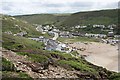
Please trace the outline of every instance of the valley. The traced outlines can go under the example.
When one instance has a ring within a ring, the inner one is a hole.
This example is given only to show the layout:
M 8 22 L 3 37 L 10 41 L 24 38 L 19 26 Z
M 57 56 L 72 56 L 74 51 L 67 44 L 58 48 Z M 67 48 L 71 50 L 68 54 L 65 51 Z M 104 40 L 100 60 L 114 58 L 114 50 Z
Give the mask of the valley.
M 26 75 L 21 78 L 27 78 L 31 79 L 38 78 L 72 78 L 93 79 L 111 80 L 115 80 L 120 78 L 118 62 L 118 46 L 120 35 L 118 31 L 119 29 L 116 18 L 116 10 L 119 10 L 117 9 L 113 10 L 108 10 L 84 12 L 80 13 L 66 14 L 40 14 L 26 15 L 16 16 L 2 15 L 2 19 L 1 19 L 3 24 L 2 27 L 2 46 L 1 50 L 3 59 L 5 59 L 2 65 L 3 67 L 2 72 L 4 72 L 3 74 L 3 78 L 11 78 L 9 77 L 17 78 L 21 77 L 19 74 Z M 17 75 L 14 77 L 10 74 L 8 73 L 13 73 Z M 114 12 L 115 14 L 113 15 L 109 12 Z M 94 13 L 96 15 L 91 15 Z M 94 23 L 94 20 L 98 20 L 96 21 Z M 8 63 L 10 64 L 8 67 Z M 100 16 L 97 18 L 95 17 Z

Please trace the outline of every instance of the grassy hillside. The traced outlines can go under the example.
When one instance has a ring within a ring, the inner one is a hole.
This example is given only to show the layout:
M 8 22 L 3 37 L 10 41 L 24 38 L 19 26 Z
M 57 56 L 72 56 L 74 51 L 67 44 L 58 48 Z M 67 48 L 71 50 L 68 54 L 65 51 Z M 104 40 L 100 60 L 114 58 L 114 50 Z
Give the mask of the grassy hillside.
M 75 13 L 73 14 L 64 21 L 61 25 L 68 26 L 73 26 L 81 24 L 80 25 L 96 24 L 102 24 L 106 25 L 113 24 L 117 24 L 118 20 L 118 9 L 115 9 L 111 10 L 105 10 L 95 11 L 81 12 Z
M 30 60 L 37 63 L 44 63 L 44 62 L 49 60 L 50 58 L 52 61 L 52 65 L 55 66 L 60 66 L 66 69 L 71 70 L 76 70 L 80 72 L 82 73 L 80 74 L 87 74 L 87 75 L 83 75 L 82 77 L 87 78 L 88 75 L 90 75 L 91 77 L 89 78 L 103 78 L 101 77 L 109 78 L 109 76 L 113 73 L 108 71 L 107 70 L 102 68 L 103 67 L 98 67 L 87 62 L 81 57 L 77 58 L 73 57 L 69 54 L 56 51 L 48 51 L 42 50 L 43 45 L 42 44 L 42 43 L 30 40 L 26 38 L 22 37 L 15 36 L 9 35 L 4 33 L 3 36 L 3 47 L 7 49 L 11 50 L 15 52 L 19 55 L 25 55 L 23 56 L 27 55 L 28 60 Z M 71 53 L 74 54 L 76 54 L 76 52 Z M 99 74 L 101 73 L 102 75 Z M 5 75 L 7 74 L 2 74 Z M 8 73 L 7 71 L 6 73 Z
M 80 25 L 78 24 L 82 25 L 95 24 L 102 24 L 106 25 L 113 24 L 117 24 L 118 22 L 118 9 L 113 9 L 109 10 L 105 10 L 93 11 L 80 12 L 72 14 L 38 14 L 28 15 L 14 16 L 16 17 L 27 21 L 32 23 L 41 24 L 45 24 L 56 23 L 58 25 L 67 26 L 71 27 L 70 26 Z
M 36 36 L 34 35 L 38 36 L 36 35 L 41 35 L 41 33 L 36 31 L 35 27 L 31 25 L 27 22 L 23 20 L 17 19 L 13 17 L 5 15 L 3 15 L 2 19 L 1 17 L 2 23 L 2 32 L 12 32 L 14 34 L 25 31 L 28 33 L 27 36 Z
M 28 33 L 27 36 L 37 36 L 41 35 L 40 33 L 35 30 L 35 26 L 34 28 L 30 23 L 44 24 L 49 24 L 54 23 L 58 25 L 62 25 L 71 26 L 82 23 L 81 22 L 81 20 L 83 20 L 82 24 L 87 24 L 91 21 L 96 21 L 96 23 L 100 21 L 102 22 L 103 21 L 106 25 L 111 22 L 115 23 L 118 21 L 116 20 L 117 16 L 116 15 L 112 15 L 114 11 L 114 14 L 118 11 L 114 10 L 111 12 L 110 10 L 106 10 L 108 11 L 98 11 L 90 12 L 76 13 L 71 15 L 71 16 L 67 14 L 53 14 L 55 15 L 50 14 L 32 15 L 18 16 L 16 17 L 20 19 L 13 18 L 14 17 L 4 15 L 2 19 L 1 17 L 0 20 L 2 20 L 3 23 L 2 28 L 3 35 L 2 36 L 2 43 L 3 48 L 8 49 L 6 50 L 11 50 L 17 53 L 17 55 L 27 55 L 28 60 L 33 61 L 31 62 L 39 63 L 44 64 L 42 63 L 49 61 L 51 58 L 51 62 L 52 66 L 59 66 L 69 70 L 79 71 L 81 74 L 78 74 L 78 77 L 82 78 L 80 77 L 86 78 L 89 76 L 91 77 L 89 78 L 97 79 L 98 77 L 98 80 L 100 79 L 109 78 L 115 79 L 116 77 L 119 78 L 119 74 L 109 71 L 101 67 L 96 66 L 86 61 L 82 56 L 78 58 L 76 58 L 72 56 L 69 54 L 56 51 L 47 51 L 42 48 L 44 48 L 44 44 L 43 43 L 34 41 L 27 38 L 26 37 L 14 36 L 10 34 L 6 34 L 5 32 L 9 32 L 10 31 L 14 34 L 18 33 L 22 31 L 26 31 Z M 3 72 L 3 76 L 9 75 L 13 73 L 17 73 L 14 71 L 14 65 L 12 69 L 11 67 L 12 63 L 7 61 L 8 60 L 3 59 L 3 65 L 5 70 Z M 23 77 L 28 77 L 29 79 L 29 76 L 25 74 L 24 73 L 18 73 L 17 74 L 18 78 L 21 74 Z M 79 53 L 73 52 L 71 54 L 77 54 Z M 29 22 L 24 21 L 25 20 L 27 20 Z M 115 18 L 114 20 L 113 22 L 113 18 Z M 21 19 L 25 19 L 23 20 L 19 20 Z M 108 14 L 110 12 L 112 13 Z M 81 75 L 82 73 L 84 75 Z M 80 39 L 75 39 L 78 40 Z M 101 17 L 98 17 L 99 16 Z M 88 75 L 85 75 L 86 74 Z
M 1 80 L 5 79 L 3 80 L 8 80 L 4 78 L 29 78 L 27 79 L 31 80 L 30 76 L 23 72 L 16 72 L 16 69 L 14 65 L 9 61 L 4 58 L 2 58 L 2 77 L 3 79 Z
M 69 16 L 71 15 L 69 14 L 34 14 L 32 15 L 28 15 L 14 16 L 14 17 L 24 20 L 25 20 L 31 23 L 38 24 L 55 24 L 62 21 Z
M 119 16 L 118 17 L 119 12 L 118 10 L 120 9 L 111 9 L 109 10 L 104 10 L 92 11 L 80 12 L 72 14 L 40 14 L 26 15 L 16 16 L 14 17 L 19 18 L 27 21 L 31 23 L 40 24 L 53 24 L 60 29 L 63 30 L 71 31 L 72 30 L 71 27 L 78 25 L 83 25 L 90 26 L 90 28 L 93 24 L 99 24 L 108 26 L 109 25 L 114 24 L 118 24 L 118 20 Z M 89 28 L 86 29 L 78 29 L 78 31 L 83 32 L 92 33 L 96 32 L 94 33 L 105 33 L 105 34 L 108 32 L 102 32 L 98 29 L 95 29 L 91 30 L 91 27 L 89 31 Z M 119 34 L 119 29 L 115 29 L 115 33 Z

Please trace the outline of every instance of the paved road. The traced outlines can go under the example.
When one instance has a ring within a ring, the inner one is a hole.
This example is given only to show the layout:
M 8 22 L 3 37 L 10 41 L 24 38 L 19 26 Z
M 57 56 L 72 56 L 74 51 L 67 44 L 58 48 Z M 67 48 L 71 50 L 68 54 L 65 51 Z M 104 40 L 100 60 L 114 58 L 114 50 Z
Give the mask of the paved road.
M 59 34 L 55 32 L 54 31 L 54 35 L 53 40 L 57 40 L 57 39 L 59 36 Z

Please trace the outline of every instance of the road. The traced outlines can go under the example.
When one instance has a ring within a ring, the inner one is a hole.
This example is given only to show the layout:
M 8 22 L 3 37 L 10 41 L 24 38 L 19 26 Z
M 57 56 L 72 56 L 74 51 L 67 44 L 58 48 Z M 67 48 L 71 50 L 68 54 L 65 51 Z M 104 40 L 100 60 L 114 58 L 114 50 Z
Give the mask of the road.
M 54 33 L 54 37 L 51 39 L 56 40 L 57 40 L 57 39 L 59 36 L 59 34 L 55 32 Z

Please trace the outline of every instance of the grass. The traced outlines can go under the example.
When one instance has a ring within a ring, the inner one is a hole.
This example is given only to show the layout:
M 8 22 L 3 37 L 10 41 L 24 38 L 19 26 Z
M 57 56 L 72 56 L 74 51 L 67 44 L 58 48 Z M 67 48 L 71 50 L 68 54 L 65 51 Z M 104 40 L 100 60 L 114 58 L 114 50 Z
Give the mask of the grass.
M 2 74 L 2 80 L 8 80 L 8 79 L 12 80 L 16 79 L 14 80 L 19 79 L 22 80 L 20 79 L 25 80 L 32 80 L 32 78 L 24 72 L 20 72 L 8 71 L 3 71 Z
M 79 55 L 80 54 L 76 51 L 74 51 L 70 53 L 73 54 L 75 56 Z
M 33 54 L 25 52 L 17 52 L 18 55 L 25 55 L 23 56 L 27 55 L 29 60 L 31 60 L 31 61 L 40 63 L 44 62 L 48 60 L 46 56 L 38 54 Z
M 77 70 L 81 70 L 79 71 L 92 73 L 94 74 L 98 72 L 93 68 L 89 67 L 90 66 L 81 62 L 78 62 L 74 60 L 68 60 L 70 61 L 65 60 L 61 60 L 60 59 L 59 64 L 64 65 L 68 65 Z
M 108 78 L 111 80 L 120 80 L 120 73 L 114 73 Z
M 14 65 L 12 64 L 13 63 L 9 61 L 4 58 L 2 58 L 2 71 L 15 71 L 15 68 Z
M 70 54 L 58 51 L 51 51 L 51 54 L 55 55 L 62 58 L 62 59 L 66 59 L 73 58 Z
M 2 37 L 3 41 L 3 47 L 10 50 L 20 50 L 23 49 L 21 50 L 28 49 L 43 49 L 43 45 L 45 45 L 43 43 L 34 41 L 23 37 L 14 36 L 6 34 L 4 34 L 2 35 L 3 39 Z
M 64 43 L 68 43 L 79 42 L 98 42 L 100 40 L 93 38 L 84 37 L 80 37 L 68 38 L 63 38 L 59 37 L 58 40 Z
M 14 34 L 24 31 L 25 31 L 29 34 L 26 35 L 26 37 L 30 37 L 39 36 L 41 35 L 41 33 L 36 31 L 35 27 L 30 24 L 25 22 L 25 21 L 17 19 L 13 19 L 13 17 L 4 15 L 2 19 L 2 32 L 6 32 L 10 31 Z M 17 25 L 19 26 L 16 26 Z
M 52 36 L 47 33 L 42 35 L 47 38 L 52 38 L 54 36 Z
M 28 75 L 24 72 L 16 72 L 16 68 L 14 67 L 13 63 L 9 61 L 2 57 L 2 77 L 7 79 L 8 78 L 29 78 L 30 80 L 30 76 Z
M 106 25 L 113 24 L 117 24 L 117 22 L 118 18 L 117 20 L 118 14 L 118 9 L 110 9 L 112 10 L 107 10 L 93 11 L 80 12 L 76 13 L 73 14 L 64 21 L 61 25 L 65 25 L 67 28 L 68 30 L 70 27 L 71 26 L 75 26 L 80 24 L 81 25 L 97 24 L 102 24 Z
M 31 23 L 38 24 L 55 24 L 61 22 L 69 16 L 71 15 L 69 14 L 35 14 L 31 15 L 27 15 L 17 16 L 13 16 L 20 19 L 25 20 Z

